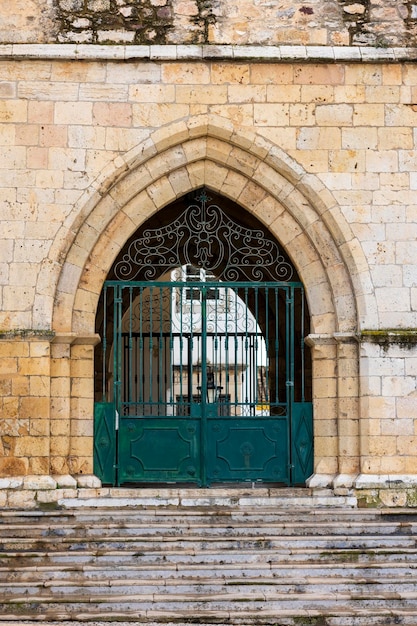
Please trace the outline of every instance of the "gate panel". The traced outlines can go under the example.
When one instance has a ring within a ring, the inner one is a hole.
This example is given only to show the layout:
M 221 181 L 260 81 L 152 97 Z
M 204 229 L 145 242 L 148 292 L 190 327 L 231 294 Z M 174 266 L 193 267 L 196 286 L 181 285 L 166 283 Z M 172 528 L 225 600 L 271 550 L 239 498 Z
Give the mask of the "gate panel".
M 200 457 L 199 453 L 200 425 L 198 420 L 187 418 L 170 418 L 166 417 L 150 418 L 130 417 L 121 419 L 119 436 L 120 440 L 120 464 L 119 483 L 134 482 L 200 482 Z
M 96 402 L 94 408 L 94 473 L 101 478 L 102 482 L 108 484 L 114 484 L 116 479 L 116 412 L 114 403 L 108 402 Z
M 313 422 L 312 403 L 306 402 L 294 402 L 291 407 L 292 413 L 292 418 L 291 422 L 292 428 L 292 480 L 292 484 L 302 484 L 313 472 Z
M 262 418 L 258 420 L 251 419 L 247 420 L 237 419 L 222 420 L 216 419 L 209 420 L 207 435 L 208 442 L 207 449 L 207 483 L 238 481 L 288 482 L 287 418 L 285 416 L 278 419 L 272 419 Z
M 304 297 L 300 283 L 228 283 L 217 281 L 207 275 L 202 283 L 200 269 L 187 267 L 187 280 L 164 282 L 107 282 L 104 293 L 105 313 L 103 348 L 103 399 L 111 401 L 114 415 L 120 416 L 111 435 L 107 434 L 108 445 L 113 446 L 113 460 L 103 463 L 104 453 L 98 446 L 103 437 L 97 429 L 95 449 L 97 473 L 110 484 L 186 482 L 208 485 L 221 482 L 258 481 L 287 484 L 304 482 L 312 471 L 312 404 L 305 401 L 305 374 L 303 312 Z M 112 424 L 109 417 L 105 422 L 107 431 Z M 117 478 L 109 467 L 117 468 Z

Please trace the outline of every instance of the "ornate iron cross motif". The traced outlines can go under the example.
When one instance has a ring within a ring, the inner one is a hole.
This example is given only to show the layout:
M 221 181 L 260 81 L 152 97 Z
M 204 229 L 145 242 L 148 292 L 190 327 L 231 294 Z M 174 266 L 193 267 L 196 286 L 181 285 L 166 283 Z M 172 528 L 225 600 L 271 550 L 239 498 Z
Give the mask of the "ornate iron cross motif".
M 169 271 L 184 265 L 189 265 L 209 271 L 220 280 L 229 281 L 290 281 L 294 274 L 294 269 L 281 253 L 277 244 L 266 237 L 262 229 L 250 229 L 234 221 L 217 204 L 209 204 L 211 199 L 207 193 L 203 188 L 195 197 L 195 202 L 191 204 L 174 220 L 168 225 L 153 229 L 146 229 L 141 237 L 131 242 L 127 251 L 114 267 L 115 279 L 124 281 L 139 280 L 152 280 Z

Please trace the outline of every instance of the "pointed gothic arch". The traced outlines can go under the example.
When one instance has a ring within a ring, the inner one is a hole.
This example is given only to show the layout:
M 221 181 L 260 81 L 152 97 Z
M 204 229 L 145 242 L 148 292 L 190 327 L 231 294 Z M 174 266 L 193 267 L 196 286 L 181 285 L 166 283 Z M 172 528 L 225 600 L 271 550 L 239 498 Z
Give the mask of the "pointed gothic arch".
M 96 474 L 107 484 L 183 482 L 208 486 L 214 483 L 250 481 L 287 485 L 302 484 L 312 473 L 313 449 L 310 353 L 303 340 L 308 333 L 309 318 L 302 285 L 291 261 L 254 216 L 249 216 L 237 205 L 205 189 L 200 189 L 167 206 L 152 217 L 126 243 L 109 272 L 98 307 L 96 330 L 102 340 L 96 348 L 94 468 Z M 114 414 L 118 416 L 118 429 L 114 428 Z
M 76 222 L 69 228 L 64 227 L 54 243 L 50 256 L 66 258 L 60 267 L 58 285 L 53 302 L 53 328 L 58 334 L 76 337 L 93 335 L 97 305 L 103 283 L 114 260 L 126 242 L 145 220 L 181 196 L 203 186 L 235 202 L 250 214 L 255 215 L 290 256 L 305 287 L 311 315 L 312 343 L 318 356 L 334 364 L 339 356 L 337 374 L 315 376 L 315 396 L 316 414 L 326 413 L 338 428 L 342 405 L 350 404 L 352 418 L 358 425 L 358 406 L 354 391 L 344 395 L 342 382 L 345 372 L 358 384 L 357 348 L 354 338 L 358 328 L 372 311 L 366 310 L 364 294 L 368 273 L 362 252 L 331 194 L 315 176 L 306 174 L 300 166 L 269 141 L 245 129 L 235 130 L 230 123 L 220 118 L 202 116 L 191 120 L 170 125 L 154 133 L 136 149 L 112 163 L 81 200 Z M 316 424 L 316 473 L 352 473 L 358 468 L 359 436 L 340 441 L 326 437 L 326 425 L 324 420 Z M 39 291 L 46 279 L 41 277 L 39 283 Z

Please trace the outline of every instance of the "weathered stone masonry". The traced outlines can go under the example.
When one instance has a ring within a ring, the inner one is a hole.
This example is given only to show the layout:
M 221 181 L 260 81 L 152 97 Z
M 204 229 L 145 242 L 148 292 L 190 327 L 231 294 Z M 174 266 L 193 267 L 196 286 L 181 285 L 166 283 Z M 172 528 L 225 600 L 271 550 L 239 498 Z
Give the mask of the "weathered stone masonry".
M 380 47 L 416 45 L 417 2 L 412 0 L 290 0 L 277 2 L 245 0 L 223 2 L 218 0 L 17 0 L 1 9 L 0 39 L 5 42 L 94 43 L 135 45 L 142 44 L 181 44 L 258 45 L 267 46 L 280 44 L 291 45 L 370 45 Z
M 0 240 L 0 475 L 20 490 L 24 476 L 92 474 L 94 353 L 96 308 L 102 285 L 115 257 L 133 232 L 152 214 L 202 184 L 231 199 L 261 220 L 291 256 L 305 285 L 311 314 L 315 440 L 315 476 L 311 484 L 334 485 L 335 489 L 348 492 L 355 483 L 369 502 L 378 502 L 380 486 L 412 486 L 417 480 L 417 254 L 417 173 L 417 73 L 413 43 L 417 7 L 413 2 L 346 2 L 238 3 L 91 1 L 60 0 L 55 3 L 25 2 L 18 13 L 1 6 L 0 83 Z M 412 495 L 403 491 L 397 502 L 413 503 Z M 385 505 L 395 500 L 383 494 Z

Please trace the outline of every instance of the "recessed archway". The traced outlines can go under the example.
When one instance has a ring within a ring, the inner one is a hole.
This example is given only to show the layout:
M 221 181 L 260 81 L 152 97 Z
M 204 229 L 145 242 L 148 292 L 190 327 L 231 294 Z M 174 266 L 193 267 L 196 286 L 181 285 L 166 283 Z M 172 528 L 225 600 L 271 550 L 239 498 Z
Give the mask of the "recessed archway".
M 357 397 L 354 386 L 358 384 L 358 357 L 354 337 L 359 325 L 368 315 L 361 285 L 366 283 L 367 269 L 362 252 L 331 194 L 317 178 L 308 174 L 273 144 L 245 129 L 236 130 L 225 120 L 205 116 L 161 129 L 135 150 L 113 163 L 81 204 L 76 224 L 67 233 L 65 248 L 63 234 L 55 243 L 64 257 L 54 301 L 53 328 L 58 333 L 80 337 L 94 334 L 95 315 L 102 286 L 113 262 L 126 242 L 144 221 L 181 196 L 203 186 L 231 200 L 258 219 L 290 256 L 305 287 L 311 316 L 311 342 L 315 344 L 315 372 L 314 376 L 316 421 L 316 473 L 351 473 L 357 470 L 359 454 L 359 435 Z M 340 405 L 350 405 L 349 419 L 356 423 L 356 436 L 342 441 L 337 436 L 341 414 Z M 344 367 L 355 382 L 347 397 L 343 389 Z M 343 352 L 343 361 L 337 360 Z
M 96 348 L 95 474 L 111 485 L 175 482 L 201 485 L 243 482 L 295 485 L 303 484 L 312 473 L 313 437 L 310 354 L 304 340 L 309 332 L 309 318 L 302 285 L 292 263 L 258 220 L 233 202 L 203 188 L 167 206 L 152 217 L 126 243 L 111 269 L 100 299 L 96 329 L 103 341 Z M 115 413 L 119 416 L 117 430 L 114 426 Z

